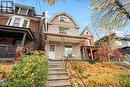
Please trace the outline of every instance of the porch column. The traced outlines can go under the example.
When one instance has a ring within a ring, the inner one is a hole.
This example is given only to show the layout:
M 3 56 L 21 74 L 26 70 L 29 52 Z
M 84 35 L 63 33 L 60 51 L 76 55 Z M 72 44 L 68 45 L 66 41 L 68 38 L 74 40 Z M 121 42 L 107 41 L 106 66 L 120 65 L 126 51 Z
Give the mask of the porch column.
M 26 38 L 26 33 L 24 33 L 23 38 L 21 44 L 23 46 L 24 46 Z
M 91 59 L 94 60 L 93 55 L 92 48 L 90 48 Z

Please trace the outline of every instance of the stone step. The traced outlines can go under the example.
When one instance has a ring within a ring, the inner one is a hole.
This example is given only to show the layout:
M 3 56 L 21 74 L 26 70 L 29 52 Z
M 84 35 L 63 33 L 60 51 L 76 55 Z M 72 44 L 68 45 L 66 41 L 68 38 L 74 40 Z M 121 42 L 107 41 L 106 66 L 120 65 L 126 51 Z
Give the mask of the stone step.
M 65 71 L 49 71 L 48 75 L 63 75 L 68 73 Z
M 69 80 L 69 77 L 66 75 L 48 75 L 48 81 L 53 80 Z
M 52 80 L 47 82 L 47 87 L 71 87 L 72 86 L 69 80 Z

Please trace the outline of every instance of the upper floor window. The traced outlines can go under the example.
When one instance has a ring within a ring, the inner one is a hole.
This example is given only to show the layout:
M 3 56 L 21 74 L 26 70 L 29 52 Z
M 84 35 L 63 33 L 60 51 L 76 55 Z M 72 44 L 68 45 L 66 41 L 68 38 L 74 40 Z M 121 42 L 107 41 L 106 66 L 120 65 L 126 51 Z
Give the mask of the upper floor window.
M 19 14 L 23 14 L 26 15 L 27 13 L 27 9 L 22 8 L 20 9 L 19 10 Z
M 89 34 L 86 30 L 86 35 L 88 35 Z
M 90 45 L 90 40 L 88 39 L 86 39 L 86 43 L 89 47 Z
M 69 29 L 70 28 L 63 27 L 59 27 L 59 33 L 62 34 L 67 34 L 67 32 Z
M 13 23 L 13 27 L 14 26 L 18 27 L 20 24 L 21 18 L 15 18 Z
M 130 41 L 127 41 L 128 46 L 130 46 Z
M 116 44 L 121 46 L 122 44 L 122 42 L 120 41 L 115 41 Z
M 29 20 L 22 17 L 17 16 L 13 16 L 15 17 L 10 18 L 8 22 L 8 25 L 17 27 L 21 27 L 28 28 L 29 27 L 29 23 L 30 21 Z
M 65 22 L 69 22 L 69 18 L 65 16 L 60 16 L 59 19 L 60 21 Z

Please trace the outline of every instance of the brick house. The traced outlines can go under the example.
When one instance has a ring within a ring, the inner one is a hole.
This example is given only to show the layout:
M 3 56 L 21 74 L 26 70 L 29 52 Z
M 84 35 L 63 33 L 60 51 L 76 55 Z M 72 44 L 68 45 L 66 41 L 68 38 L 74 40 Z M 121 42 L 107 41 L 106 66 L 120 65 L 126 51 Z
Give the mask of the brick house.
M 13 13 L 9 13 L 5 12 L 6 13 L 0 13 L 0 60 L 13 60 L 15 57 L 17 53 L 24 52 L 26 48 L 27 49 L 32 50 L 36 49 L 40 49 L 44 48 L 42 46 L 43 43 L 42 40 L 42 32 L 45 27 L 45 22 L 44 17 L 45 19 L 45 15 L 44 13 L 41 15 L 36 15 L 36 13 L 34 7 L 19 4 L 15 4 L 15 11 Z
M 86 26 L 83 31 L 82 31 L 80 35 L 87 37 L 86 38 L 85 37 L 81 43 L 80 42 L 80 47 L 81 55 L 83 59 L 92 59 L 93 61 L 94 57 L 94 53 L 96 50 L 96 48 L 94 44 L 94 39 L 93 35 L 90 31 L 88 27 Z

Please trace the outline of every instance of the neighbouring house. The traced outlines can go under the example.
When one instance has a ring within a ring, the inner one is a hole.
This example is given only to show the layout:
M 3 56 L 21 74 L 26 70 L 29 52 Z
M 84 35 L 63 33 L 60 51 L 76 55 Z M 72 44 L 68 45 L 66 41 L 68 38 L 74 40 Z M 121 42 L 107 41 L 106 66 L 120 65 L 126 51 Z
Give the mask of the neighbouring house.
M 99 46 L 99 48 L 97 52 L 96 51 L 96 55 L 99 59 L 100 58 L 106 57 L 105 58 L 111 57 L 118 58 L 115 60 L 119 60 L 122 56 L 128 54 L 126 55 L 130 55 L 130 50 L 129 52 L 130 48 L 130 39 L 129 35 L 124 36 L 126 37 L 120 37 L 115 35 L 117 34 L 114 33 L 112 34 L 111 34 L 107 36 L 105 36 L 96 41 L 95 44 L 97 46 Z
M 96 50 L 96 48 L 94 44 L 94 39 L 93 35 L 90 31 L 88 27 L 86 26 L 83 31 L 82 31 L 80 35 L 87 37 L 85 38 L 84 38 L 82 42 L 80 44 L 81 55 L 82 59 L 92 59 L 93 61 L 94 57 L 94 53 Z
M 49 60 L 50 59 L 56 59 L 60 60 L 65 58 L 66 57 L 71 57 L 81 59 L 80 46 L 80 44 L 83 39 L 83 38 L 87 38 L 79 34 L 79 26 L 75 20 L 72 16 L 65 12 L 61 12 L 56 14 L 49 20 L 47 24 L 47 28 L 44 33 L 45 34 L 45 38 L 46 42 L 45 48 L 48 53 Z
M 44 18 L 45 17 L 44 13 L 41 15 L 36 15 L 36 13 L 34 7 L 19 4 L 15 4 L 15 9 L 13 13 L 3 12 L 0 13 L 0 60 L 13 60 L 16 56 L 17 53 L 19 53 L 23 52 L 27 49 L 31 50 L 38 49 L 42 49 L 42 47 L 41 47 L 43 43 L 42 40 L 42 32 L 45 27 L 45 23 Z

